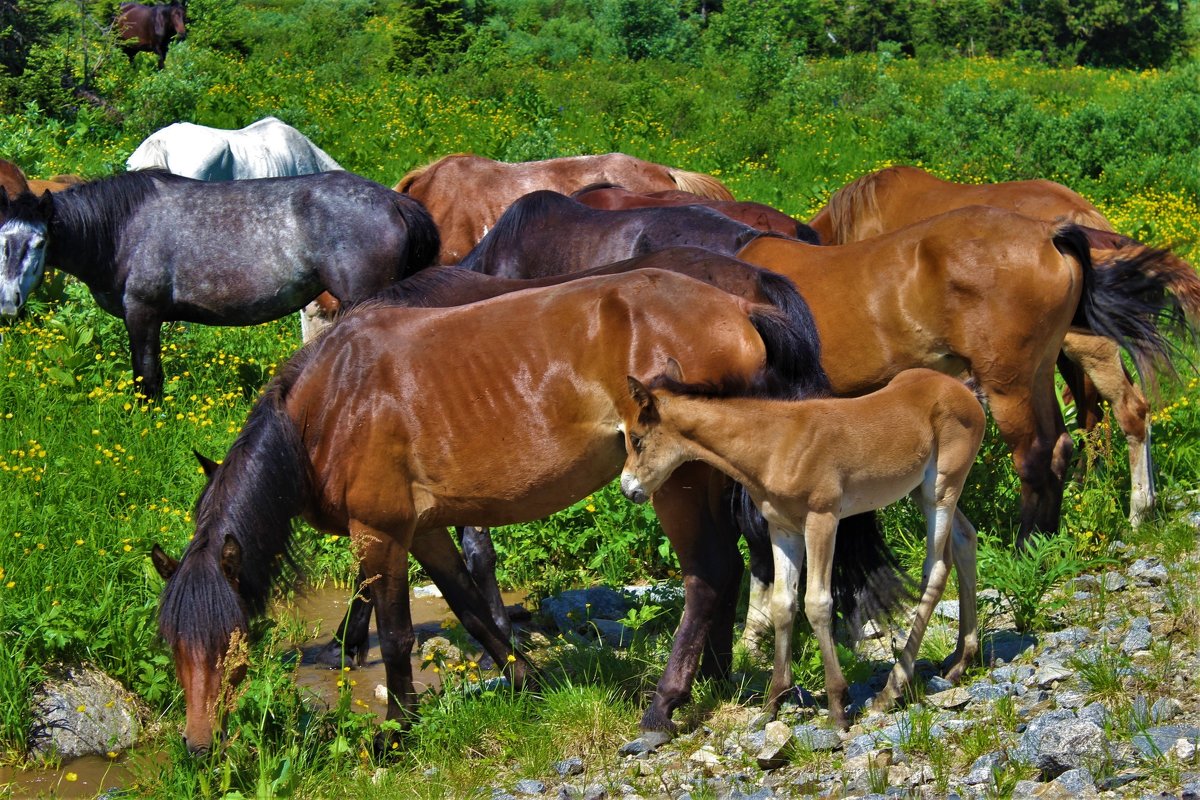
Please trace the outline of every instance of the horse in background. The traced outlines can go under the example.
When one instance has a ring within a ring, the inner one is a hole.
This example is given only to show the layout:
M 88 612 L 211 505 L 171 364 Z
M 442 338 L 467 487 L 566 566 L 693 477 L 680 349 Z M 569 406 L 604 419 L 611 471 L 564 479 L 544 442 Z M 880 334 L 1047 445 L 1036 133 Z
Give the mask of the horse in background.
M 1005 209 L 1048 222 L 1068 221 L 1084 227 L 1095 260 L 1102 260 L 1121 250 L 1135 256 L 1145 245 L 1115 233 L 1109 221 L 1090 202 L 1064 185 L 1043 179 L 974 185 L 946 181 L 915 167 L 895 166 L 866 175 L 838 190 L 810 223 L 826 244 L 848 244 L 889 232 L 942 213 L 971 205 L 983 205 Z M 1091 431 L 1103 418 L 1100 400 L 1107 400 L 1127 441 L 1131 485 L 1129 519 L 1134 527 L 1150 518 L 1155 505 L 1150 430 L 1150 407 L 1143 392 L 1130 379 L 1121 360 L 1117 343 L 1073 329 L 1067 332 L 1057 366 L 1077 404 L 1077 423 Z
M 793 685 L 791 649 L 800 575 L 806 566 L 805 610 L 821 652 L 831 720 L 836 727 L 846 729 L 847 683 L 839 665 L 833 637 L 833 561 L 840 519 L 878 509 L 912 493 L 926 520 L 926 547 L 921 594 L 912 630 L 883 691 L 875 699 L 875 710 L 886 711 L 909 687 L 922 637 L 945 588 L 952 557 L 959 573 L 961 610 L 957 651 L 948 659 L 947 679 L 955 683 L 977 656 L 976 532 L 956 507 L 983 437 L 987 418 L 974 393 L 956 378 L 930 370 L 905 370 L 876 392 L 858 398 L 777 398 L 743 385 L 684 384 L 677 368 L 655 379 L 649 389 L 634 376 L 627 377 L 634 406 L 623 420 L 628 455 L 621 476 L 621 491 L 635 503 L 645 503 L 680 464 L 697 459 L 719 470 L 742 485 L 768 521 L 776 575 L 770 607 L 775 629 L 775 662 L 766 711 L 773 718 Z
M 172 650 L 187 704 L 186 743 L 194 752 L 212 746 L 222 688 L 220 664 L 235 636 L 246 634 L 250 615 L 262 614 L 291 547 L 293 517 L 301 516 L 318 529 L 350 535 L 369 577 L 387 673 L 388 718 L 408 722 L 416 709 L 409 656 L 414 642 L 408 596 L 408 555 L 425 565 L 463 623 L 502 665 L 510 648 L 482 612 L 482 600 L 445 528 L 453 524 L 500 525 L 536 519 L 564 508 L 615 477 L 626 455 L 619 426 L 629 403 L 626 375 L 652 376 L 670 351 L 691 376 L 711 381 L 728 374 L 751 380 L 764 373 L 796 391 L 821 379 L 813 330 L 796 328 L 778 306 L 754 304 L 682 275 L 645 270 L 515 293 L 455 308 L 395 308 L 378 299 L 364 304 L 283 366 L 253 409 L 244 428 L 197 503 L 196 534 L 178 565 L 158 553 L 154 561 L 167 581 L 160 609 L 160 629 Z M 686 591 L 684 612 L 664 675 L 641 723 L 646 731 L 671 731 L 671 711 L 685 701 L 697 672 L 727 677 L 741 565 L 723 477 L 700 464 L 682 468 L 655 497 L 655 508 L 680 561 Z M 793 302 L 803 302 L 787 283 L 771 275 Z M 517 681 L 527 669 L 519 655 L 511 666 Z
M 0 186 L 11 198 L 30 189 L 26 177 L 21 169 L 13 163 L 0 158 Z
M 213 325 L 251 325 L 275 319 L 301 308 L 324 289 L 345 302 L 357 302 L 432 262 L 438 247 L 437 229 L 420 203 L 347 171 L 248 181 L 204 182 L 155 170 L 130 172 L 79 185 L 61 193 L 0 198 L 0 251 L 6 260 L 0 267 L 0 314 L 15 315 L 50 264 L 83 280 L 102 309 L 126 322 L 136 388 L 150 398 L 161 394 L 160 328 L 163 322 L 177 320 Z
M 165 59 L 170 42 L 174 39 L 186 41 L 186 8 L 178 2 L 172 2 L 168 5 L 151 5 L 133 2 L 121 3 L 114 22 L 121 49 L 125 51 L 132 66 L 137 52 L 149 52 L 158 55 L 157 69 L 162 70 L 165 65 Z
M 29 191 L 35 194 L 40 194 L 45 191 L 60 192 L 86 182 L 86 179 L 74 174 L 60 174 L 47 179 L 32 179 L 28 180 Z
M 539 190 L 520 197 L 506 210 L 486 236 L 462 260 L 458 266 L 486 274 L 514 278 L 532 278 L 571 273 L 672 247 L 693 246 L 729 256 L 763 233 L 713 209 L 695 205 L 642 207 L 616 211 L 594 209 L 555 191 Z
M 535 190 L 550 190 L 568 194 L 591 184 L 603 182 L 617 184 L 638 192 L 681 189 L 711 199 L 733 200 L 732 194 L 718 181 L 710 176 L 644 161 L 621 153 L 547 159 L 541 161 L 508 163 L 470 154 L 449 155 L 407 173 L 394 187 L 396 191 L 408 194 L 424 203 L 438 225 L 442 236 L 441 264 L 457 264 L 484 236 L 514 201 Z
M 128 170 L 159 169 L 199 180 L 212 181 L 296 176 L 343 169 L 335 160 L 297 129 L 270 115 L 236 131 L 183 122 L 175 123 L 153 133 L 140 144 L 125 162 Z M 327 295 L 322 295 L 322 303 L 310 303 L 301 313 L 302 340 L 308 342 L 328 326 L 332 313 L 324 310 L 325 305 L 336 310 L 336 303 Z
M 707 206 L 735 220 L 764 232 L 785 236 L 816 244 L 821 242 L 815 231 L 807 225 L 768 205 L 747 201 L 715 200 L 688 192 L 673 190 L 644 193 L 633 192 L 621 186 L 598 182 L 570 194 L 571 198 L 593 208 L 605 210 L 622 210 L 634 208 L 691 205 Z

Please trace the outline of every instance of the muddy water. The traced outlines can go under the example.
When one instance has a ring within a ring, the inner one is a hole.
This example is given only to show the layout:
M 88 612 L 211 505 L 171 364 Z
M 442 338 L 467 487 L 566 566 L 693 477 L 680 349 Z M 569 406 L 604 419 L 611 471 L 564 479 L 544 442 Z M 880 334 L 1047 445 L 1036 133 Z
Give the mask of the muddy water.
M 349 597 L 349 590 L 331 588 L 309 591 L 299 598 L 295 605 L 283 613 L 303 623 L 306 630 L 317 630 L 315 637 L 301 645 L 302 658 L 296 672 L 297 684 L 311 690 L 328 705 L 337 702 L 339 680 L 349 683 L 357 711 L 376 713 L 381 719 L 386 713 L 386 695 L 376 688 L 385 686 L 385 676 L 373 620 L 370 635 L 370 646 L 366 665 L 344 673 L 316 663 L 316 657 L 331 639 L 333 630 L 343 619 Z M 138 753 L 129 757 L 111 759 L 101 756 L 89 756 L 74 760 L 57 769 L 19 770 L 0 766 L 0 798 L 50 797 L 69 798 L 91 798 L 108 789 L 132 786 L 136 779 L 132 771 L 165 756 L 161 754 Z M 417 641 L 421 642 L 442 632 L 442 623 L 455 618 L 442 598 L 410 598 Z M 422 668 L 418 651 L 413 660 L 414 683 L 418 692 L 439 684 L 438 675 Z M 504 602 L 510 606 L 524 602 L 524 592 L 503 593 Z
M 318 635 L 301 646 L 302 656 L 296 674 L 297 685 L 313 690 L 327 704 L 336 703 L 340 680 L 350 684 L 355 710 L 374 712 L 382 718 L 386 712 L 385 675 L 378 639 L 373 620 L 370 633 L 370 645 L 366 665 L 344 673 L 315 662 L 317 656 L 330 641 L 334 630 L 343 619 L 349 598 L 349 591 L 344 589 L 311 590 L 299 599 L 289 613 L 310 627 L 318 626 Z M 443 598 L 410 598 L 414 628 L 418 644 L 443 632 L 442 622 L 456 619 Z M 423 668 L 418 648 L 412 657 L 414 685 L 417 692 L 439 685 L 438 675 Z M 503 601 L 510 606 L 524 602 L 525 592 L 502 593 Z

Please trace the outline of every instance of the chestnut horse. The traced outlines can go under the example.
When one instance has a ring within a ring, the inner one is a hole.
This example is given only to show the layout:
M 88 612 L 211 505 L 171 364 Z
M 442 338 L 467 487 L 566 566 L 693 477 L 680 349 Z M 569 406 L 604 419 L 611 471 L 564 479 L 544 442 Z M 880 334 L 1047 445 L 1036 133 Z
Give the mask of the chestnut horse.
M 539 190 L 519 198 L 507 209 L 486 236 L 462 260 L 459 266 L 486 274 L 518 278 L 533 278 L 574 272 L 675 246 L 695 246 L 730 256 L 762 232 L 703 206 L 644 207 L 618 211 L 596 210 L 555 191 Z
M 596 490 L 616 475 L 625 456 L 620 425 L 629 404 L 626 375 L 649 376 L 663 368 L 663 353 L 671 352 L 691 375 L 710 381 L 729 374 L 751 380 L 764 373 L 793 390 L 821 377 L 802 372 L 817 360 L 817 342 L 773 305 L 753 304 L 685 276 L 645 270 L 521 292 L 455 308 L 397 308 L 377 300 L 350 311 L 332 330 L 297 353 L 271 382 L 197 503 L 195 535 L 178 565 L 156 549 L 155 562 L 167 581 L 160 607 L 160 630 L 173 652 L 187 707 L 186 742 L 192 751 L 210 748 L 223 702 L 222 669 L 230 644 L 246 633 L 250 615 L 261 614 L 291 547 L 292 519 L 301 515 L 317 529 L 350 535 L 368 575 L 379 627 L 389 693 L 388 718 L 407 722 L 416 706 L 409 657 L 414 640 L 408 603 L 408 554 L 426 567 L 466 627 L 502 665 L 508 660 L 508 644 L 482 610 L 482 599 L 444 527 L 451 524 L 500 525 L 541 518 Z M 741 571 L 724 478 L 700 464 L 681 469 L 655 497 L 655 508 L 680 560 L 686 593 L 684 613 L 668 665 L 641 725 L 647 731 L 672 730 L 671 711 L 686 700 L 706 645 L 704 668 L 716 676 L 728 672 L 736 591 Z M 518 656 L 512 664 L 514 682 L 523 679 L 528 665 Z
M 640 193 L 610 183 L 596 183 L 572 193 L 570 197 L 593 208 L 605 210 L 622 210 L 634 208 L 688 205 L 703 205 L 763 232 L 773 233 L 816 244 L 821 243 L 815 231 L 807 225 L 768 205 L 746 201 L 712 200 L 693 193 L 674 190 Z
M 121 3 L 114 22 L 121 48 L 125 51 L 132 66 L 137 52 L 149 52 L 158 55 L 157 69 L 164 69 L 167 50 L 172 38 L 183 42 L 186 38 L 186 11 L 184 6 L 177 2 L 172 2 L 168 5 L 150 5 L 133 2 Z
M 47 179 L 30 179 L 28 183 L 30 193 L 39 194 L 45 191 L 60 192 L 75 186 L 85 183 L 86 179 L 74 174 L 60 174 Z
M 837 191 L 811 222 L 826 244 L 846 244 L 888 232 L 943 212 L 970 205 L 987 205 L 1012 210 L 1044 221 L 1067 220 L 1091 228 L 1089 238 L 1093 251 L 1142 247 L 1140 243 L 1114 233 L 1110 224 L 1091 203 L 1065 186 L 1044 179 L 975 185 L 945 181 L 915 167 L 891 167 L 860 178 Z M 1090 430 L 1102 417 L 1098 399 L 1108 400 L 1127 440 L 1131 482 L 1129 520 L 1134 527 L 1150 517 L 1155 501 L 1150 443 L 1150 409 L 1142 391 L 1128 379 L 1115 342 L 1074 330 L 1067 332 L 1058 366 L 1076 401 L 1079 423 Z M 1096 391 L 1087 385 L 1085 374 Z
M 11 162 L 0 158 L 0 186 L 10 197 L 29 190 L 27 180 L 21 169 Z
M 545 188 L 566 194 L 598 182 L 612 182 L 640 192 L 679 189 L 714 199 L 733 200 L 732 195 L 720 182 L 709 176 L 648 162 L 620 153 L 610 153 L 527 162 L 508 163 L 468 154 L 450 155 L 407 173 L 394 187 L 396 191 L 407 193 L 425 204 L 438 225 L 443 240 L 439 264 L 457 264 L 483 237 L 509 205 L 529 192 Z
M 627 380 L 635 405 L 624 418 L 628 456 L 621 474 L 621 491 L 634 503 L 644 503 L 682 463 L 699 459 L 742 484 L 769 524 L 775 576 L 771 607 L 775 631 L 775 659 L 766 712 L 774 718 L 784 697 L 793 688 L 791 647 L 801 569 L 807 560 L 806 613 L 821 651 L 831 720 L 839 729 L 848 727 L 845 709 L 848 686 L 839 664 L 833 638 L 833 555 L 840 518 L 880 508 L 912 492 L 926 519 L 926 548 L 921 595 L 910 635 L 883 691 L 876 697 L 875 709 L 886 711 L 910 684 L 922 637 L 945 588 L 952 556 L 959 572 L 961 608 L 958 647 L 950 659 L 948 678 L 956 682 L 977 654 L 975 530 L 956 507 L 985 431 L 985 414 L 973 392 L 955 378 L 928 369 L 902 371 L 882 389 L 859 398 L 783 400 L 745 395 L 744 388 L 681 384 L 679 374 L 659 376 L 648 388 L 632 375 Z

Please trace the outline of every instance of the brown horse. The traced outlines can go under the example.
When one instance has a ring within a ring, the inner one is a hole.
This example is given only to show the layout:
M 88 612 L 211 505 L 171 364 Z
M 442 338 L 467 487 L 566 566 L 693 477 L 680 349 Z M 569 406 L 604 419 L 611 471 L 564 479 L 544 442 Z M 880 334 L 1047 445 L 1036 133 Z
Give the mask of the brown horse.
M 29 191 L 35 194 L 40 194 L 45 191 L 60 192 L 72 187 L 87 182 L 83 177 L 71 174 L 60 174 L 47 179 L 32 179 L 28 180 Z
M 675 190 L 640 193 L 610 183 L 598 183 L 583 188 L 569 195 L 574 199 L 593 208 L 604 210 L 621 210 L 647 207 L 689 205 L 701 205 L 709 207 L 731 218 L 764 232 L 773 233 L 812 243 L 820 243 L 817 234 L 807 225 L 768 205 L 746 201 L 714 200 L 693 193 Z
M 21 169 L 11 162 L 0 158 L 0 188 L 6 191 L 10 198 L 29 190 L 27 180 Z
M 137 52 L 149 52 L 158 55 L 157 69 L 163 70 L 168 47 L 173 38 L 183 42 L 186 38 L 186 11 L 184 6 L 177 2 L 172 2 L 168 5 L 150 5 L 132 2 L 121 3 L 114 22 L 121 48 L 127 55 L 132 66 Z
M 479 242 L 508 206 L 523 195 L 539 189 L 547 189 L 566 194 L 597 182 L 612 182 L 640 192 L 679 189 L 710 198 L 732 200 L 732 195 L 720 182 L 709 176 L 652 163 L 619 153 L 579 156 L 531 162 L 507 163 L 469 154 L 450 155 L 408 173 L 394 186 L 395 190 L 409 194 L 426 205 L 438 225 L 442 237 L 441 264 L 456 264 Z
M 836 192 L 810 223 L 826 244 L 846 244 L 888 232 L 941 213 L 970 205 L 985 205 L 1003 208 L 1045 221 L 1066 220 L 1086 226 L 1093 252 L 1142 247 L 1140 243 L 1112 232 L 1111 225 L 1091 203 L 1065 186 L 1044 179 L 976 185 L 948 182 L 915 167 L 891 167 L 862 177 Z M 1078 422 L 1091 430 L 1102 418 L 1099 399 L 1108 400 L 1127 439 L 1131 478 L 1130 523 L 1135 526 L 1149 518 L 1155 503 L 1150 446 L 1150 409 L 1143 393 L 1128 378 L 1115 343 L 1078 331 L 1068 331 L 1058 365 L 1078 406 Z
M 540 518 L 596 490 L 616 475 L 625 456 L 620 424 L 630 403 L 625 376 L 656 374 L 670 351 L 690 374 L 707 381 L 729 374 L 750 380 L 765 372 L 786 387 L 803 383 L 799 365 L 817 363 L 812 330 L 797 330 L 776 306 L 754 304 L 684 276 L 658 271 L 640 271 L 522 292 L 455 308 L 420 309 L 365 303 L 287 362 L 265 392 L 196 506 L 196 534 L 178 565 L 157 550 L 154 560 L 167 581 L 160 608 L 160 629 L 172 650 L 187 704 L 186 740 L 192 751 L 211 747 L 222 696 L 221 672 L 228 649 L 247 630 L 249 614 L 260 614 L 291 548 L 291 519 L 301 515 L 318 529 L 350 535 L 371 583 L 387 674 L 390 719 L 409 720 L 415 704 L 409 656 L 414 641 L 408 605 L 408 554 L 424 564 L 468 629 L 502 665 L 509 656 L 508 645 L 485 614 L 481 598 L 444 528 L 450 524 L 499 525 Z M 724 478 L 700 464 L 682 469 L 655 497 L 655 509 L 680 558 L 686 594 L 685 609 L 668 666 L 641 724 L 645 730 L 671 730 L 671 711 L 686 699 L 707 643 L 703 667 L 716 676 L 728 670 L 735 596 L 741 570 Z M 512 675 L 519 682 L 528 667 L 517 656 Z
M 725 387 L 681 384 L 679 374 L 659 376 L 649 389 L 632 375 L 627 379 L 635 405 L 624 419 L 628 454 L 621 478 L 622 492 L 633 502 L 644 503 L 681 464 L 697 459 L 710 465 L 742 484 L 769 523 L 776 579 L 770 604 L 775 630 L 775 661 L 766 710 L 773 717 L 793 685 L 791 647 L 801 569 L 807 560 L 806 613 L 820 647 L 831 719 L 836 727 L 847 728 L 845 708 L 848 685 L 839 665 L 833 638 L 833 557 L 839 519 L 880 508 L 912 492 L 925 515 L 927 544 L 921 595 L 911 633 L 875 709 L 887 710 L 910 684 L 921 639 L 945 588 L 952 556 L 959 571 L 961 609 L 958 648 L 950 660 L 949 679 L 957 681 L 978 650 L 975 586 L 975 530 L 956 507 L 984 434 L 986 417 L 974 393 L 955 378 L 930 370 L 905 370 L 874 394 L 849 399 L 815 398 L 791 401 L 733 394 Z
M 1200 309 L 1200 279 L 1167 253 L 1149 248 L 1119 251 L 1093 268 L 1087 237 L 1077 225 L 1045 222 L 995 208 L 968 207 L 851 245 L 817 247 L 783 239 L 762 238 L 748 245 L 738 257 L 790 276 L 811 306 L 820 333 L 826 369 L 837 393 L 860 393 L 879 388 L 900 369 L 925 365 L 951 374 L 970 373 L 979 383 L 1002 435 L 1013 452 L 1023 492 L 1019 534 L 1022 540 L 1034 531 L 1057 531 L 1065 471 L 1073 449 L 1052 391 L 1055 360 L 1069 327 L 1123 343 L 1148 370 L 1156 357 L 1165 357 L 1166 347 L 1155 326 L 1156 315 L 1166 304 L 1165 289 L 1193 315 Z

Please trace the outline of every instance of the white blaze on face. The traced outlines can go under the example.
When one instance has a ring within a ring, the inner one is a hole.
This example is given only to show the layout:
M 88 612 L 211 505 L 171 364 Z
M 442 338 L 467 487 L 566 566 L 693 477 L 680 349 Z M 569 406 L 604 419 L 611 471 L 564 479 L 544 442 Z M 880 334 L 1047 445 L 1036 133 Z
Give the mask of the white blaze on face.
M 21 220 L 11 220 L 0 226 L 0 315 L 13 316 L 26 301 L 41 279 L 45 266 L 44 262 L 46 233 L 44 224 Z

